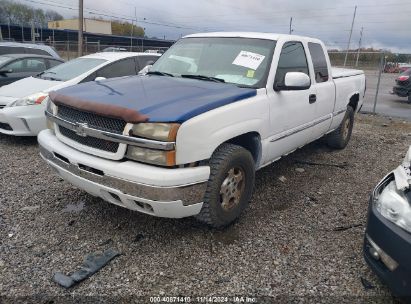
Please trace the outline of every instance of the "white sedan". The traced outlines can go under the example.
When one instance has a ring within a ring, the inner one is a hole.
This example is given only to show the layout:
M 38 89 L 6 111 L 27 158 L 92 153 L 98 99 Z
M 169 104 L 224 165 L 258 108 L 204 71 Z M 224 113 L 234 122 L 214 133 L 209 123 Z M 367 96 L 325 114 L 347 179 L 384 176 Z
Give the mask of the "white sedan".
M 46 121 L 44 113 L 45 109 L 45 105 L 44 101 L 50 92 L 66 87 L 85 82 L 123 76 L 135 75 L 146 66 L 155 62 L 161 54 L 156 54 L 125 52 L 119 52 L 117 53 L 98 53 L 81 57 L 62 64 L 46 71 L 34 77 L 29 77 L 0 88 L 0 133 L 19 136 L 35 136 L 42 130 L 46 128 Z

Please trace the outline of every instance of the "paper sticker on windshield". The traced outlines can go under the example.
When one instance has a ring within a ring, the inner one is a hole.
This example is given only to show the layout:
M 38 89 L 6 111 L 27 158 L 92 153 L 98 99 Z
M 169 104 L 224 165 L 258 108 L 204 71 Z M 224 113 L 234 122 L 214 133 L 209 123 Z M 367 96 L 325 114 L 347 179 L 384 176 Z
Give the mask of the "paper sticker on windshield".
M 256 53 L 245 51 L 241 51 L 237 57 L 235 59 L 232 64 L 236 65 L 241 66 L 255 70 L 259 67 L 263 60 L 264 60 L 265 56 Z
M 248 70 L 247 73 L 246 77 L 251 78 L 253 78 L 255 74 L 255 71 L 253 70 Z

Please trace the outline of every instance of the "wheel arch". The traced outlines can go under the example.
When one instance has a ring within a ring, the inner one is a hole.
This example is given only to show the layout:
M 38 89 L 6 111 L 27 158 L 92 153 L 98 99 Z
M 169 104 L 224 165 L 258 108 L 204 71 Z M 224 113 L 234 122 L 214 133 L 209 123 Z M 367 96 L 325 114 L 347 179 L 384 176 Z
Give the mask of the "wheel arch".
M 237 145 L 242 147 L 250 152 L 254 160 L 256 167 L 257 167 L 261 160 L 262 154 L 261 136 L 258 132 L 254 131 L 250 132 L 249 132 L 239 135 L 227 140 L 223 143 L 221 144 L 228 143 L 229 143 Z
M 346 106 L 351 106 L 354 110 L 354 112 L 357 112 L 358 108 L 358 106 L 360 99 L 360 95 L 357 91 L 356 93 L 352 94 L 350 98 L 349 97 L 348 105 Z

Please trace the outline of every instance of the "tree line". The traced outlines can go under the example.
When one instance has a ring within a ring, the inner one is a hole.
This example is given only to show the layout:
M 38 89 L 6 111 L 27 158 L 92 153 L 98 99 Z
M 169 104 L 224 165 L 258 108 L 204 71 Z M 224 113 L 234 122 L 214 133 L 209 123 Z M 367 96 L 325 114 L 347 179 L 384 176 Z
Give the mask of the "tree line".
M 0 24 L 12 24 L 26 26 L 31 26 L 33 21 L 36 27 L 42 27 L 47 28 L 49 21 L 56 21 L 63 20 L 63 16 L 53 10 L 45 10 L 27 5 L 8 0 L 0 0 Z M 131 23 L 113 20 L 111 24 L 113 35 L 141 37 L 145 36 L 144 28 Z M 100 19 L 95 18 L 96 20 Z
M 31 26 L 32 22 L 34 22 L 35 26 L 47 27 L 48 21 L 53 21 L 62 20 L 64 17 L 57 12 L 53 10 L 47 10 L 39 9 L 23 4 L 7 0 L 0 0 L 0 23 L 7 24 L 16 24 L 26 26 Z

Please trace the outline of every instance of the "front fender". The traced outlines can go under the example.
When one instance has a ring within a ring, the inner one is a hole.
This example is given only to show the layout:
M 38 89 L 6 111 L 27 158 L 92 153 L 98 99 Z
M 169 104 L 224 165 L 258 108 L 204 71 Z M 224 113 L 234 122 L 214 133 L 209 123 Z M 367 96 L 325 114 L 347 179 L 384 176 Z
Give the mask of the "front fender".
M 265 95 L 261 95 L 221 107 L 195 117 L 183 123 L 178 132 L 176 143 L 176 164 L 185 164 L 210 158 L 217 147 L 231 139 L 240 135 L 251 132 L 255 132 L 259 134 L 261 138 L 265 137 L 267 133 L 266 126 L 268 126 L 269 119 L 268 102 Z

